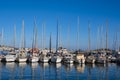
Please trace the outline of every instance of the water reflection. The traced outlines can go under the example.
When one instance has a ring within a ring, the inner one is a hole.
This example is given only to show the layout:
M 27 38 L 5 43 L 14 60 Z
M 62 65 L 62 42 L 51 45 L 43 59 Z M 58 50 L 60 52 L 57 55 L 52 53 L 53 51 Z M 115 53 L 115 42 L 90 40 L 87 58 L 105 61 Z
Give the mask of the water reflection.
M 19 67 L 24 68 L 26 67 L 27 63 L 25 62 L 21 63 L 15 63 L 18 64 Z
M 77 71 L 77 72 L 82 73 L 84 73 L 85 64 L 76 64 L 75 67 Z
M 0 63 L 0 80 L 119 80 L 120 78 L 119 73 L 120 75 L 120 66 L 116 64 L 86 64 L 65 64 L 57 63 L 59 64 L 53 63 L 16 63 L 12 62 L 14 63 Z
M 49 63 L 40 63 L 41 68 L 45 68 L 49 67 Z
M 39 73 L 38 66 L 39 68 L 39 63 L 29 63 L 30 67 L 31 76 L 31 80 L 34 80 L 39 79 Z
M 52 79 L 57 80 L 61 80 L 62 75 L 61 72 L 62 74 L 62 69 L 61 65 L 63 64 L 60 63 L 51 63 L 50 66 L 50 77 L 51 75 L 50 79 L 54 80 Z
M 39 64 L 37 63 L 29 63 L 31 67 L 33 70 L 37 68 Z
M 16 65 L 16 63 L 12 62 L 9 62 L 5 63 L 6 68 L 13 71 L 15 69 Z
M 95 64 L 85 64 L 87 67 L 91 68 L 95 68 Z
M 68 72 L 72 71 L 73 65 L 74 64 L 63 64 L 65 68 L 66 71 Z
M 49 67 L 49 63 L 40 63 L 40 80 L 46 80 L 50 78 L 48 78 L 50 74 L 49 73 L 49 69 L 48 71 Z
M 11 78 L 9 79 L 14 80 L 15 76 L 15 74 L 16 64 L 13 62 L 7 62 L 9 63 L 5 63 L 5 65 L 6 69 L 5 67 L 6 73 L 10 74 L 9 75 L 8 78 Z

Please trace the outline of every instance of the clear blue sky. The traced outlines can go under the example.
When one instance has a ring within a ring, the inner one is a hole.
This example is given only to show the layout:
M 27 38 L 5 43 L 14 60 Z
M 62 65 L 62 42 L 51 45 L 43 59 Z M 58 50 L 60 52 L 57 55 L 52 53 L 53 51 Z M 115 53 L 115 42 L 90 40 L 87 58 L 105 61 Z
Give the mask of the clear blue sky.
M 120 1 L 118 0 L 0 0 L 0 33 L 2 29 L 3 26 L 4 30 L 4 43 L 7 45 L 12 45 L 13 43 L 13 36 L 14 38 L 13 32 L 14 24 L 16 24 L 17 30 L 17 42 L 16 46 L 19 46 L 20 42 L 20 37 L 22 24 L 22 20 L 23 18 L 25 22 L 26 40 L 26 45 L 27 47 L 31 47 L 31 45 L 33 34 L 34 20 L 34 16 L 36 16 L 36 21 L 38 29 L 39 38 L 38 43 L 39 47 L 41 46 L 40 42 L 41 35 L 41 31 L 42 23 L 45 22 L 46 26 L 46 47 L 48 47 L 49 41 L 49 36 L 51 31 L 52 33 L 52 43 L 53 43 L 52 47 L 55 48 L 56 40 L 56 32 L 57 18 L 59 18 L 59 25 L 61 26 L 62 40 L 63 47 L 67 47 L 67 39 L 68 25 L 70 25 L 70 43 L 71 49 L 75 49 L 76 47 L 76 41 L 77 21 L 77 16 L 81 17 L 80 18 L 80 38 L 79 47 L 83 49 L 87 49 L 88 47 L 88 29 L 87 31 L 88 25 L 88 21 L 90 21 L 91 33 L 91 47 L 92 49 L 96 48 L 96 42 L 98 30 L 98 26 L 103 25 L 104 30 L 105 32 L 106 23 L 106 19 L 108 19 L 109 25 L 109 47 L 112 48 L 113 37 L 117 27 L 118 27 L 119 30 L 120 24 Z

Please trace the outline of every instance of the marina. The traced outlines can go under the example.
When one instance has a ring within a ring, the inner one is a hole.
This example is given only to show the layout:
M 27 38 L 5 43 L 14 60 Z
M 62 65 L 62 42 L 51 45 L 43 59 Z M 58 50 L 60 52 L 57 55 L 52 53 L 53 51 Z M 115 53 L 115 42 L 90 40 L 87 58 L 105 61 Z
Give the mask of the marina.
M 9 46 L 1 44 L 0 47 L 0 70 L 0 75 L 1 79 L 10 79 L 15 80 L 20 79 L 27 80 L 31 79 L 32 80 L 68 80 L 66 79 L 70 80 L 70 79 L 74 80 L 78 79 L 79 80 L 108 80 L 119 79 L 118 75 L 116 76 L 112 76 L 115 75 L 115 72 L 119 74 L 119 72 L 117 72 L 117 69 L 119 69 L 120 61 L 120 54 L 118 46 L 119 45 L 115 46 L 115 49 L 109 49 L 108 44 L 108 36 L 104 37 L 106 40 L 107 41 L 103 43 L 107 45 L 106 46 L 102 46 L 103 42 L 101 41 L 104 40 L 100 37 L 98 38 L 101 38 L 99 43 L 102 42 L 102 44 L 99 44 L 97 48 L 98 49 L 91 49 L 91 40 L 90 33 L 91 29 L 90 28 L 90 24 L 88 24 L 88 49 L 84 50 L 80 49 L 79 45 L 78 45 L 80 42 L 79 37 L 80 39 L 79 32 L 77 32 L 77 34 L 76 49 L 73 50 L 69 49 L 70 44 L 69 41 L 71 39 L 68 39 L 68 46 L 67 48 L 63 48 L 61 44 L 60 46 L 60 40 L 61 42 L 60 35 L 61 31 L 60 30 L 60 25 L 59 27 L 58 22 L 57 20 L 56 33 L 56 43 L 55 48 L 53 48 L 52 43 L 51 32 L 50 34 L 49 41 L 45 41 L 45 27 L 43 24 L 43 35 L 39 37 L 43 38 L 42 39 L 42 48 L 39 48 L 38 45 L 38 33 L 36 23 L 36 22 L 34 19 L 33 36 L 31 41 L 32 43 L 30 48 L 29 46 L 29 48 L 24 45 L 26 45 L 25 41 L 26 41 L 25 33 L 24 20 L 22 20 L 22 28 L 21 35 L 20 46 L 18 47 L 15 46 L 16 42 L 16 36 L 15 31 L 17 30 L 14 30 L 14 46 Z M 46 48 L 45 44 L 47 43 L 45 42 L 49 42 L 49 48 Z M 78 30 L 79 28 L 79 15 L 78 17 Z M 6 72 L 8 76 L 6 77 L 5 78 Z M 107 30 L 106 31 L 106 35 L 108 34 Z M 108 25 L 106 28 L 107 29 Z
M 8 50 L 4 51 L 5 50 L 1 51 L 0 52 L 0 57 L 1 61 L 0 62 L 6 62 L 6 63 L 10 62 L 14 62 L 23 63 L 21 62 L 32 63 L 38 62 L 45 63 L 62 63 L 71 64 L 75 63 L 80 64 L 101 64 L 114 63 L 118 64 L 120 63 L 120 59 L 119 55 L 120 56 L 119 52 L 111 51 L 104 52 L 100 51 L 96 52 L 98 51 L 85 52 L 87 51 L 78 52 L 80 51 L 70 51 L 64 48 L 63 50 L 62 48 L 57 51 L 57 52 L 53 50 L 52 51 L 54 52 L 50 52 L 49 48 L 47 51 L 47 49 L 43 50 L 39 50 L 38 48 L 28 49 L 30 48 L 21 51 L 21 50 L 17 52 L 17 50 L 15 53 L 11 53 L 8 47 Z
M 0 80 L 120 80 L 120 0 L 0 0 Z

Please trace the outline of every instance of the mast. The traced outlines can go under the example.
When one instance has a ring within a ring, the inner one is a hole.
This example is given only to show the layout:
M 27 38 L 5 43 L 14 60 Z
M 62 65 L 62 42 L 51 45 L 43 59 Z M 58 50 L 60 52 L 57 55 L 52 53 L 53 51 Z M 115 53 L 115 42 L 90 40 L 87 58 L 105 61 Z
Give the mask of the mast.
M 22 20 L 22 29 L 21 42 L 21 49 L 23 50 L 25 47 L 25 38 L 24 33 L 25 35 L 24 28 L 24 20 Z
M 90 51 L 91 44 L 90 41 L 91 43 L 90 38 L 90 22 L 88 22 L 88 51 Z
M 62 42 L 61 31 L 61 26 L 57 25 L 60 27 L 58 28 L 59 32 L 58 30 L 59 34 L 58 32 L 59 36 L 58 34 L 59 38 L 58 37 L 59 41 L 58 44 L 59 42 L 59 47 L 62 47 Z
M 97 46 L 97 49 L 96 49 L 98 52 L 99 44 L 99 27 L 98 25 L 97 32 L 97 44 L 96 42 Z
M 36 22 L 35 16 L 34 18 L 34 34 L 33 32 L 34 38 L 34 48 L 37 48 L 38 46 L 38 32 Z
M 59 28 L 58 23 L 58 19 L 57 21 L 57 28 L 56 32 L 57 30 L 56 34 L 57 32 L 56 39 L 56 52 L 57 54 L 58 46 L 58 26 Z
M 103 25 L 101 25 L 101 34 L 102 42 L 101 40 L 102 44 L 101 42 L 102 46 L 102 50 L 104 50 L 104 37 L 105 39 L 104 35 L 105 37 L 103 29 Z
M 41 40 L 42 44 L 41 42 L 42 46 L 42 49 L 46 49 L 45 48 L 46 43 L 45 45 L 46 41 L 45 35 L 46 37 L 45 30 L 45 23 L 43 23 L 42 26 L 42 42 Z
M 15 52 L 16 44 L 16 25 L 14 23 L 14 50 Z
M 33 27 L 33 35 L 32 46 L 32 51 L 33 53 L 34 41 L 34 33 L 35 29 Z
M 100 47 L 102 51 L 102 26 L 100 26 Z
M 106 51 L 108 48 L 108 20 L 106 20 Z
M 51 54 L 51 43 L 52 45 L 51 40 L 51 32 L 50 35 L 50 41 L 49 48 Z
M 35 48 L 39 47 L 38 46 L 37 43 L 38 45 L 38 33 L 36 23 L 35 16 L 34 18 L 34 23 L 33 36 L 33 40 L 32 45 L 32 49 Z
M 79 31 L 80 33 L 79 28 L 80 30 L 79 23 L 79 15 L 78 18 L 78 23 L 77 34 L 77 44 L 76 42 L 77 51 L 79 48 Z
M 118 43 L 119 45 L 118 41 L 119 37 L 118 39 L 118 32 L 116 32 L 116 51 L 119 51 L 119 46 Z
M 34 24 L 33 31 L 33 35 L 32 48 L 32 56 L 34 51 L 33 50 L 33 49 L 38 47 L 37 43 L 38 45 L 38 35 L 37 31 L 36 20 L 34 16 Z
M 43 50 L 43 22 L 42 24 L 42 28 L 41 31 L 42 29 L 41 34 L 41 47 Z
M 67 40 L 68 44 L 68 50 L 70 47 L 70 26 L 68 24 L 68 42 Z
M 1 39 L 2 37 L 1 42 L 1 46 L 4 46 L 4 36 L 3 38 L 4 34 L 4 28 L 2 28 L 2 32 Z
M 118 30 L 120 29 L 117 29 L 115 35 L 115 50 L 118 51 L 119 51 L 119 43 Z
M 44 22 L 43 27 L 43 37 L 44 41 L 43 39 L 44 43 L 43 41 L 44 50 L 46 46 L 46 40 L 45 35 L 46 37 L 45 30 L 46 27 Z

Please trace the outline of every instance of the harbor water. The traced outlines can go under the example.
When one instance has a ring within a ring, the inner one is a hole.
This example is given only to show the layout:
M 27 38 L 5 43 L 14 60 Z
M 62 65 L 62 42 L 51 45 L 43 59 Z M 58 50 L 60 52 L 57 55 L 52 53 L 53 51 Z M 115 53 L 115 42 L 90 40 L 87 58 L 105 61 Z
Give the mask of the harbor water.
M 53 63 L 20 63 L 11 62 L 7 63 L 0 63 L 0 80 L 120 80 L 120 75 L 119 77 L 120 71 L 120 65 L 116 64 L 117 63 L 100 64 L 71 64 L 55 63 L 57 64 Z

